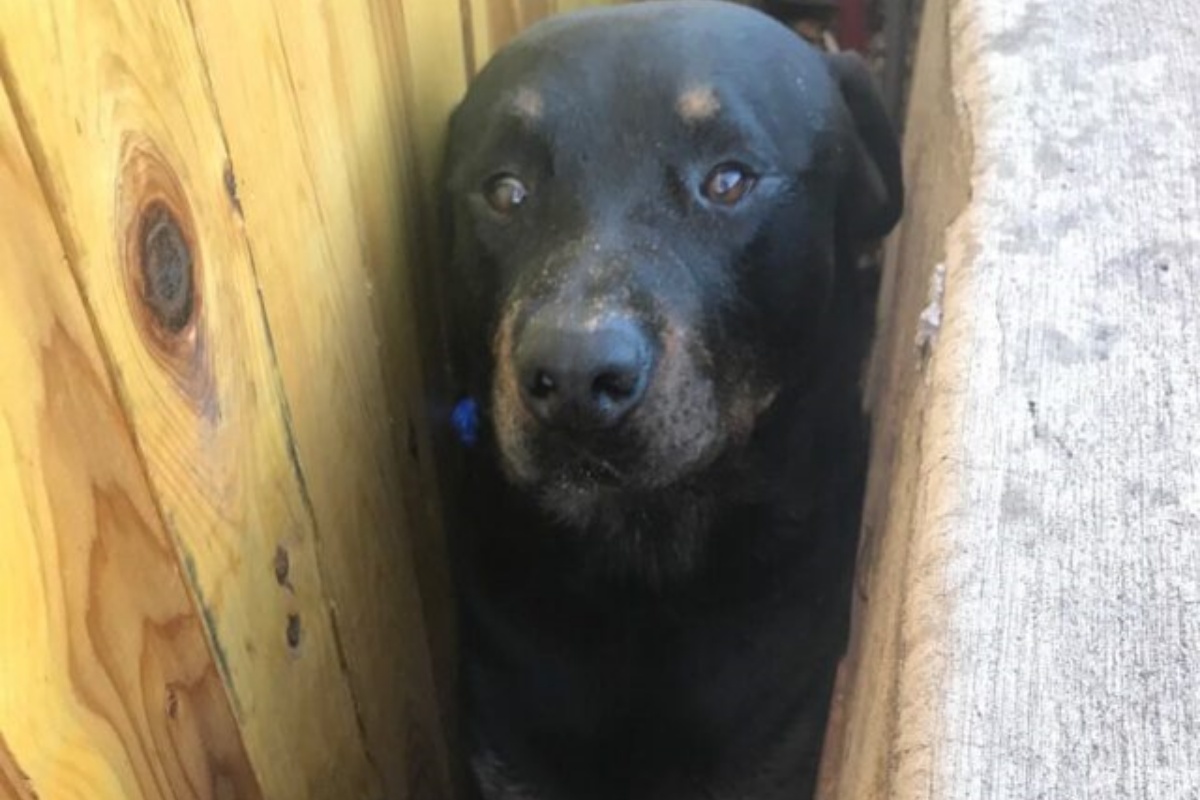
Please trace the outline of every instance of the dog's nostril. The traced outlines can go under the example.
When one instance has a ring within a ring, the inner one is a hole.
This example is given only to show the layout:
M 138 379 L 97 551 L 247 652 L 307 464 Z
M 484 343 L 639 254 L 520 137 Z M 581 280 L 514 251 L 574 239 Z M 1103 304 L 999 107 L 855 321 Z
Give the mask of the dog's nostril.
M 534 398 L 541 399 L 547 398 L 555 392 L 557 388 L 556 382 L 551 374 L 544 370 L 537 370 L 528 388 L 529 392 Z
M 628 399 L 634 395 L 638 387 L 639 377 L 637 371 L 621 370 L 609 370 L 601 373 L 592 380 L 592 394 L 598 398 L 613 401 L 620 401 Z

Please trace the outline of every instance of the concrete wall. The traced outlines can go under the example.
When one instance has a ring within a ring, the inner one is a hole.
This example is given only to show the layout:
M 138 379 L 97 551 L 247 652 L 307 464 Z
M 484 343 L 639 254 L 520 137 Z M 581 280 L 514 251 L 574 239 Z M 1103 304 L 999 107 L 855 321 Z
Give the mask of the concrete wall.
M 882 334 L 870 380 L 876 435 L 856 630 L 841 717 L 827 760 L 827 796 L 848 800 L 933 798 L 1185 800 L 1200 797 L 1200 58 L 1200 11 L 1193 0 L 929 0 L 922 30 L 908 129 L 909 217 L 891 245 L 882 307 Z

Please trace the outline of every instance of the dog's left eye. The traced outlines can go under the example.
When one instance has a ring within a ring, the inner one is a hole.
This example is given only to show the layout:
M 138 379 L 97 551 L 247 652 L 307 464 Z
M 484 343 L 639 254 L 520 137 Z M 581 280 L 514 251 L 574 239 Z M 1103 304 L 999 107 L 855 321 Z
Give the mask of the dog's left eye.
M 748 167 L 735 163 L 727 163 L 718 166 L 709 173 L 703 184 L 703 195 L 711 202 L 723 205 L 733 205 L 739 202 L 749 193 L 756 183 L 756 176 Z
M 511 214 L 527 200 L 528 190 L 524 183 L 514 176 L 509 174 L 502 174 L 489 179 L 484 187 L 484 195 L 491 208 L 500 214 L 507 215 Z

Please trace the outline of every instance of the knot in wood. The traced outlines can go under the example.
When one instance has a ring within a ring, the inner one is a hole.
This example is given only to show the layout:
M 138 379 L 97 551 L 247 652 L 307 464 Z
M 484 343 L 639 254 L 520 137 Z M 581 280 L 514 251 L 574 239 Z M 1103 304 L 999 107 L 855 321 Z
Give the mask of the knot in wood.
M 139 263 L 142 274 L 142 299 L 159 325 L 171 334 L 183 332 L 191 320 L 195 309 L 193 278 L 193 258 L 185 236 L 177 219 L 165 203 L 156 200 L 142 212 L 139 231 Z

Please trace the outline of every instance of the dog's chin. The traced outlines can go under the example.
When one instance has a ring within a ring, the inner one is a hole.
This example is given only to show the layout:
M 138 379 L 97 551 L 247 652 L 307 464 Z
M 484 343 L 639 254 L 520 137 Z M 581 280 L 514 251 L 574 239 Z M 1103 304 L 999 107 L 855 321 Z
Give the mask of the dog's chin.
M 560 532 L 579 544 L 589 566 L 598 572 L 656 586 L 690 573 L 700 560 L 713 508 L 712 493 L 703 491 L 708 476 L 730 444 L 725 432 L 716 425 L 691 428 L 694 436 L 686 441 L 669 436 L 647 436 L 644 428 L 624 431 L 620 441 L 582 442 L 562 439 L 536 430 L 522 430 L 523 435 L 499 439 L 499 452 L 506 477 Z
M 499 430 L 498 444 L 502 465 L 508 481 L 534 499 L 551 518 L 563 525 L 583 529 L 599 518 L 611 518 L 613 509 L 635 507 L 640 499 L 669 494 L 703 474 L 728 446 L 730 436 L 715 417 L 706 424 L 694 419 L 682 436 L 668 427 L 646 424 L 647 420 L 632 419 L 615 430 L 589 436 L 564 434 L 529 424 Z
M 673 481 L 658 479 L 647 484 L 615 481 L 608 479 L 591 480 L 571 475 L 570 471 L 550 477 L 526 488 L 541 511 L 580 546 L 587 565 L 592 572 L 625 581 L 632 579 L 645 586 L 660 587 L 677 581 L 693 573 L 702 560 L 714 506 L 712 494 L 701 491 L 703 469 L 696 464 L 694 471 L 678 470 Z
M 608 526 L 644 527 L 646 514 L 640 513 L 643 508 L 685 503 L 700 487 L 709 484 L 709 472 L 747 442 L 761 414 L 772 404 L 777 392 L 773 389 L 755 391 L 748 385 L 727 404 L 719 404 L 713 394 L 696 392 L 692 404 L 662 402 L 641 410 L 616 429 L 586 436 L 575 436 L 542 428 L 527 413 L 497 415 L 496 438 L 502 468 L 508 482 L 534 501 L 548 517 L 558 524 L 583 531 L 601 524 Z M 653 522 L 664 524 L 655 513 Z M 510 403 L 496 408 L 514 408 Z
M 600 522 L 618 515 L 621 509 L 630 505 L 633 495 L 626 487 L 608 482 L 566 479 L 551 479 L 531 486 L 527 489 L 542 512 L 562 526 L 581 531 L 598 526 Z

